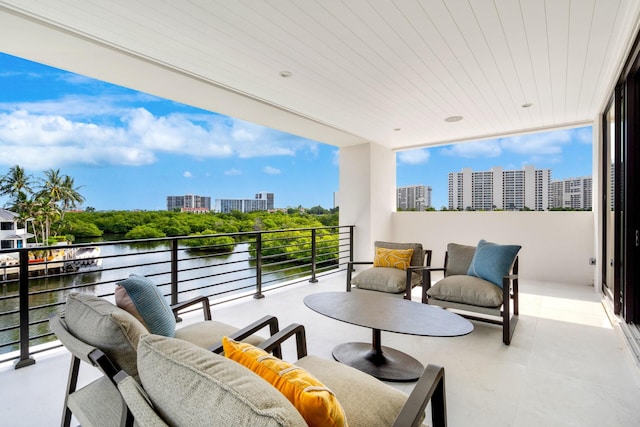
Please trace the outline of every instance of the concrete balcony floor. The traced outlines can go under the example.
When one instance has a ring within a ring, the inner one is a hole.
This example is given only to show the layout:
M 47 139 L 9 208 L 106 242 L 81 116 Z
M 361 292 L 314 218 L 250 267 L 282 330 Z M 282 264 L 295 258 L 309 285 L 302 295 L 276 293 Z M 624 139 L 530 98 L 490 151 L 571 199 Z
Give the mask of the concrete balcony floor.
M 446 372 L 446 392 L 449 426 L 623 426 L 640 425 L 640 371 L 628 348 L 615 319 L 611 321 L 600 299 L 592 287 L 527 281 L 521 281 L 521 300 L 520 317 L 511 346 L 502 345 L 501 327 L 475 322 L 475 331 L 465 337 L 447 338 L 419 337 L 382 332 L 383 345 L 399 349 L 426 363 L 444 365 Z M 268 293 L 264 299 L 249 298 L 213 306 L 214 318 L 240 326 L 267 314 L 278 315 L 281 325 L 300 323 L 306 326 L 309 353 L 329 358 L 334 345 L 349 341 L 371 342 L 371 330 L 323 317 L 304 306 L 302 298 L 310 293 L 344 289 L 345 274 L 322 276 L 317 284 L 301 284 Z M 12 365 L 0 366 L 0 408 L 3 426 L 59 426 L 70 356 L 62 348 L 38 355 L 36 365 L 17 370 Z M 81 380 L 86 382 L 96 375 L 92 368 L 83 365 Z M 391 384 L 409 393 L 413 384 Z M 285 346 L 285 359 L 292 359 L 294 349 Z

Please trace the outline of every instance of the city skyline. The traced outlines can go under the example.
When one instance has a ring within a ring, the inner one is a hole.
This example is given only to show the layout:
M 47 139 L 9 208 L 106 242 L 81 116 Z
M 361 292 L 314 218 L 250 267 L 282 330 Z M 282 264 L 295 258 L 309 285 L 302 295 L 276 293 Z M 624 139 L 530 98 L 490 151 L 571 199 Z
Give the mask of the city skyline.
M 241 198 L 262 192 L 277 194 L 276 207 L 333 207 L 333 193 L 339 191 L 338 148 L 215 113 L 206 111 L 0 53 L 0 175 L 6 174 L 11 166 L 20 165 L 37 178 L 46 170 L 52 168 L 72 177 L 86 200 L 83 206 L 103 210 L 166 210 L 166 196 L 170 194 L 204 194 L 216 199 Z M 432 187 L 432 205 L 437 209 L 447 205 L 447 174 L 466 167 L 481 170 L 497 166 L 512 170 L 530 164 L 553 170 L 552 179 L 591 175 L 591 127 L 584 127 L 550 132 L 397 152 L 397 186 L 424 185 Z M 0 207 L 8 201 L 0 197 Z

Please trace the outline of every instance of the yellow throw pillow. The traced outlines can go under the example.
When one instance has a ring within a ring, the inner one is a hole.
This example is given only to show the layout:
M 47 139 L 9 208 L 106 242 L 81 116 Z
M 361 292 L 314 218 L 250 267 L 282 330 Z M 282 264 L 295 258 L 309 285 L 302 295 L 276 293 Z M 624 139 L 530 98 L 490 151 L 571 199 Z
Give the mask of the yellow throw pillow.
M 374 267 L 384 267 L 397 268 L 405 271 L 410 265 L 411 260 L 413 253 L 413 249 L 392 249 L 377 247 L 373 263 Z
M 333 426 L 338 427 L 347 426 L 346 418 L 343 409 L 334 394 L 316 378 L 304 369 L 284 361 L 250 344 L 238 342 L 225 337 L 222 341 L 225 356 L 252 370 L 275 387 L 295 406 L 309 426 Z

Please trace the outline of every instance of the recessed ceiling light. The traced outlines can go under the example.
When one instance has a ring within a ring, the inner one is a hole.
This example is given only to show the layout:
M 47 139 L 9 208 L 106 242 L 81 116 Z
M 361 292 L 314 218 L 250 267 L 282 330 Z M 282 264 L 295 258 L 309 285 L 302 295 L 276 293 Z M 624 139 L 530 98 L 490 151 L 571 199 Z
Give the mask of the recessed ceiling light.
M 523 105 L 522 103 L 522 108 L 528 108 L 532 106 L 534 104 L 530 103 L 524 103 Z
M 392 130 L 396 131 L 396 132 L 401 130 L 401 128 L 395 128 Z
M 288 71 L 284 70 L 286 71 L 282 71 L 279 73 L 281 77 L 286 78 L 290 77 L 292 76 L 292 72 Z
M 464 118 L 461 116 L 451 116 L 446 118 L 445 117 L 445 122 L 457 122 L 462 120 Z

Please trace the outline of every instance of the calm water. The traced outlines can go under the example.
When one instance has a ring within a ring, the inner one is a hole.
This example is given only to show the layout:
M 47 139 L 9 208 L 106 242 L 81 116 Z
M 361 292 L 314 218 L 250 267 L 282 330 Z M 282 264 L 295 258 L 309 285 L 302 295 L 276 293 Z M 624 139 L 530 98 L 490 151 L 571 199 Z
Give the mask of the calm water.
M 51 314 L 60 311 L 61 307 L 57 304 L 65 301 L 68 294 L 72 292 L 87 292 L 99 295 L 105 295 L 114 293 L 115 283 L 133 273 L 149 276 L 156 284 L 167 283 L 160 288 L 167 295 L 170 291 L 170 254 L 168 244 L 115 244 L 101 247 L 101 257 L 105 257 L 102 262 L 102 269 L 77 274 L 31 280 L 29 303 L 31 309 L 29 321 L 38 323 L 31 326 L 30 337 L 49 333 L 47 319 Z M 179 289 L 182 293 L 178 299 L 182 300 L 201 295 L 219 294 L 224 292 L 223 296 L 243 292 L 251 292 L 255 290 L 255 263 L 248 254 L 249 244 L 237 244 L 232 253 L 221 255 L 189 250 L 179 251 Z M 19 306 L 17 283 L 3 283 L 0 304 L 0 354 L 16 350 L 18 346 L 7 344 L 18 339 L 19 316 L 17 312 Z M 262 288 L 270 286 L 269 281 L 294 274 L 301 276 L 310 274 L 310 267 L 300 267 L 284 272 L 269 272 L 267 267 L 263 267 Z M 33 340 L 32 345 L 52 338 Z M 119 257 L 108 258 L 115 255 Z

